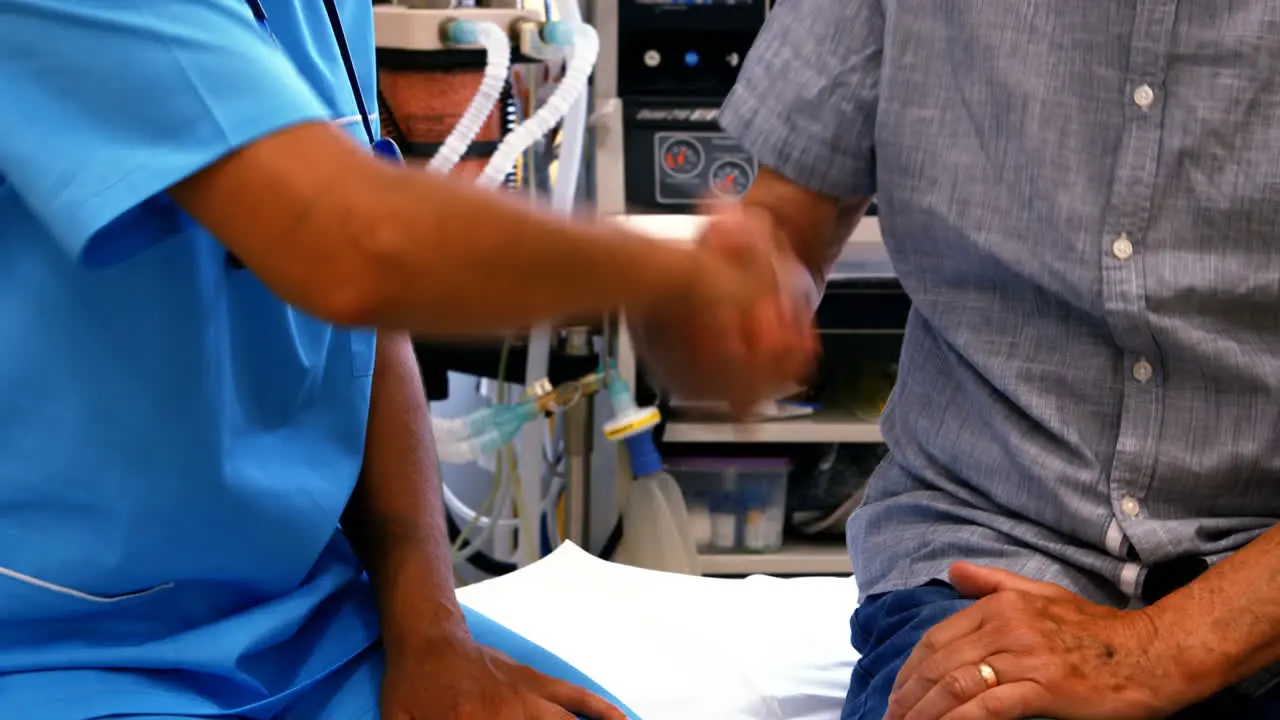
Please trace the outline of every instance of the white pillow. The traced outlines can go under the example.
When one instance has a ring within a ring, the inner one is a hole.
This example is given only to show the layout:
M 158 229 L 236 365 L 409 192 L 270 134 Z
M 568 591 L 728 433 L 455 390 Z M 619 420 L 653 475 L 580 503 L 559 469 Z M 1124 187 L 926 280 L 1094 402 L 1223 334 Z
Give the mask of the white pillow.
M 604 686 L 646 720 L 683 720 L 706 717 L 722 720 L 837 720 L 857 654 L 850 645 L 848 620 L 859 595 L 853 578 L 776 578 L 759 576 L 738 580 L 693 577 L 643 570 L 605 562 L 568 543 L 546 558 L 518 572 L 461 589 L 457 595 L 462 602 L 556 654 Z

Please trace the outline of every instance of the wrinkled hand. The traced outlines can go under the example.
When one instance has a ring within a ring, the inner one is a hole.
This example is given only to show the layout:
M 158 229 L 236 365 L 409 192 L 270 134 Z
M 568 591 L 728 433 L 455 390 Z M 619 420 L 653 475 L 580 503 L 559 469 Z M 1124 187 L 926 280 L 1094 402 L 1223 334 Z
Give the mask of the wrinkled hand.
M 728 401 L 735 413 L 742 414 L 759 402 L 804 379 L 812 366 L 817 345 L 810 302 L 790 286 L 800 269 L 798 259 L 779 249 L 778 230 L 766 212 L 731 205 L 714 213 L 698 242 L 698 251 L 705 254 L 707 271 L 691 296 L 628 318 L 637 349 L 656 385 L 682 399 Z
M 1060 720 L 1141 720 L 1168 716 L 1184 705 L 1176 699 L 1169 667 L 1155 646 L 1155 627 L 1143 611 L 1124 611 L 1096 605 L 1056 585 L 1032 581 L 1011 573 L 962 563 L 952 567 L 951 582 L 964 596 L 982 599 L 927 632 L 900 672 L 891 695 L 886 720 L 1015 720 L 1032 717 L 1051 717 Z M 997 684 L 990 689 L 978 666 L 984 662 L 994 671 Z
M 466 639 L 450 641 L 406 651 L 387 650 L 386 669 L 382 690 L 382 717 L 386 720 L 572 720 L 578 715 L 596 720 L 625 720 L 625 716 L 605 700 L 581 688 L 547 676 L 515 663 L 504 655 Z

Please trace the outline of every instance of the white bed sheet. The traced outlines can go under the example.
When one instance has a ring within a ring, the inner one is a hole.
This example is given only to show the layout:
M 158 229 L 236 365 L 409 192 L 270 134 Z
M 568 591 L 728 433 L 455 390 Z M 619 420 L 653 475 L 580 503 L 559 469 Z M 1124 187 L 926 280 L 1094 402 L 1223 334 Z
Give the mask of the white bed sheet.
M 858 596 L 853 578 L 776 578 L 759 576 L 743 579 L 701 578 L 636 569 L 601 560 L 568 543 L 543 560 L 516 573 L 460 589 L 459 600 L 562 657 L 615 694 L 644 720 L 837 720 L 857 654 L 850 646 L 848 621 Z

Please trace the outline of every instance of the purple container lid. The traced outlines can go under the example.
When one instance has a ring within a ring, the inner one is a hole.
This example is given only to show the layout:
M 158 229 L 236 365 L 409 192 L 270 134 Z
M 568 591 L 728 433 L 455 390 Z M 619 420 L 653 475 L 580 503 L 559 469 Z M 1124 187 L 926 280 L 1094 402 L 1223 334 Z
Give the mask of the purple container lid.
M 667 466 L 668 470 L 675 471 L 704 472 L 721 472 L 726 470 L 749 471 L 789 471 L 791 467 L 790 461 L 785 458 L 709 458 L 679 458 L 668 461 Z

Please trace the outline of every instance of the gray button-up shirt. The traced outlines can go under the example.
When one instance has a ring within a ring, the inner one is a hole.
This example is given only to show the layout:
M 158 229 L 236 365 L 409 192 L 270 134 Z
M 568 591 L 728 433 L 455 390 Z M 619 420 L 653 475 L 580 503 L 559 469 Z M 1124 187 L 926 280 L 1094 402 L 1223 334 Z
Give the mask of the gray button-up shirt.
M 723 123 L 763 164 L 811 188 L 837 196 L 877 195 L 885 241 L 913 305 L 902 351 L 899 382 L 882 424 L 890 452 L 847 530 L 862 591 L 876 594 L 943 577 L 958 558 L 988 563 L 1067 586 L 1095 600 L 1124 604 L 1139 593 L 1149 564 L 1193 554 L 1214 561 L 1256 538 L 1280 517 L 1280 2 L 1273 0 L 980 0 L 782 0 L 776 7 L 721 115 Z

